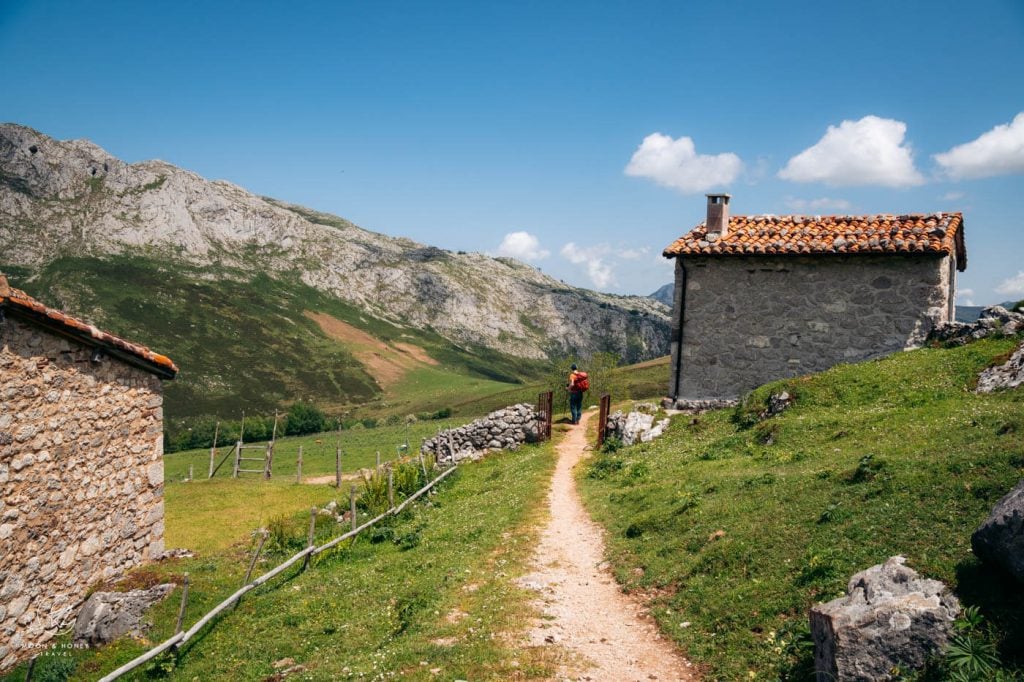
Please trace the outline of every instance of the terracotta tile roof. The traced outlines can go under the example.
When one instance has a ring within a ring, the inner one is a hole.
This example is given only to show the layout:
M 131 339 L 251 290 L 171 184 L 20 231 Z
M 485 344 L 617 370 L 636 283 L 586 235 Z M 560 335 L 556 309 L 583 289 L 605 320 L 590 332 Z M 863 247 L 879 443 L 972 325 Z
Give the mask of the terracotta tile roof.
M 701 224 L 668 246 L 662 254 L 666 257 L 701 255 L 752 255 L 901 254 L 955 254 L 958 270 L 966 268 L 966 252 L 963 240 L 963 218 L 961 213 L 937 213 L 932 215 L 812 216 L 730 216 L 726 235 L 715 240 L 707 240 L 706 225 Z
M 0 310 L 6 309 L 19 313 L 40 323 L 97 346 L 123 353 L 145 361 L 141 366 L 166 378 L 172 378 L 178 373 L 178 368 L 170 358 L 152 351 L 146 347 L 131 342 L 101 330 L 90 324 L 60 311 L 46 306 L 19 289 L 11 288 L 4 274 L 0 274 Z

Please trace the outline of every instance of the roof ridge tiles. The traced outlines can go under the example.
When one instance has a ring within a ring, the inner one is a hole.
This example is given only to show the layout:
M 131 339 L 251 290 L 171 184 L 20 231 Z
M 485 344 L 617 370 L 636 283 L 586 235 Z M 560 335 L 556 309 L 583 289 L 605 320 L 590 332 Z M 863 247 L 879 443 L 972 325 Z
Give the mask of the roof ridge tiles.
M 46 318 L 43 321 L 62 329 L 66 333 L 79 338 L 88 337 L 102 346 L 116 348 L 160 368 L 161 372 L 171 378 L 178 372 L 178 368 L 172 360 L 166 356 L 156 353 L 145 346 L 137 344 L 100 329 L 94 325 L 55 308 L 48 307 L 22 290 L 11 287 L 6 277 L 0 272 L 0 306 L 27 312 L 30 319 Z

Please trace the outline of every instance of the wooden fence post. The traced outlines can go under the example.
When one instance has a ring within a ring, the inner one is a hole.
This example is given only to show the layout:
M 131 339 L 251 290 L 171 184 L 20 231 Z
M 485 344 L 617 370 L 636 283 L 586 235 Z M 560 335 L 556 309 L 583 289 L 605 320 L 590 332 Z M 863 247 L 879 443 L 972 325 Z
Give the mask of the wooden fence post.
M 251 575 L 260 554 L 269 535 L 269 531 L 264 529 L 261 534 L 260 540 L 248 567 L 243 584 L 243 585 L 248 584 Z
M 210 451 L 209 478 L 212 478 L 214 474 L 214 466 L 216 454 L 218 437 L 219 435 L 219 421 L 217 421 L 215 427 L 215 433 Z
M 236 443 L 235 456 L 233 475 L 233 478 L 238 478 L 241 453 L 242 453 L 242 441 L 240 440 Z
M 308 535 L 307 548 L 312 548 L 314 545 L 315 526 L 317 513 L 317 509 L 315 506 L 311 508 L 311 514 Z M 304 559 L 303 564 L 303 571 L 307 568 L 310 562 L 310 554 L 307 554 Z
M 352 529 L 354 532 L 357 528 L 356 509 L 356 490 L 354 484 L 350 486 L 350 510 Z
M 607 428 L 607 421 L 610 409 L 610 394 L 603 394 L 600 399 L 600 401 L 597 447 L 600 448 L 603 446 L 606 436 Z
M 183 620 L 187 605 L 189 590 L 189 575 L 186 571 L 183 578 L 183 590 L 178 614 L 176 622 L 175 633 L 176 635 L 182 631 Z
M 390 466 L 387 467 L 387 492 L 388 496 L 389 510 L 394 509 L 394 497 L 393 474 L 393 468 Z
M 381 463 L 381 455 L 380 450 L 376 451 L 376 464 L 375 473 L 378 474 L 380 473 Z
M 341 466 L 341 450 L 340 445 L 336 448 L 335 466 L 336 470 L 335 474 L 335 484 L 336 490 L 340 490 L 342 469 Z
M 299 444 L 298 448 L 297 461 L 297 465 L 296 482 L 301 484 L 302 480 L 303 451 L 303 446 Z
M 419 462 L 421 467 L 425 482 L 429 481 L 427 470 L 425 464 L 425 460 L 422 451 L 419 454 Z

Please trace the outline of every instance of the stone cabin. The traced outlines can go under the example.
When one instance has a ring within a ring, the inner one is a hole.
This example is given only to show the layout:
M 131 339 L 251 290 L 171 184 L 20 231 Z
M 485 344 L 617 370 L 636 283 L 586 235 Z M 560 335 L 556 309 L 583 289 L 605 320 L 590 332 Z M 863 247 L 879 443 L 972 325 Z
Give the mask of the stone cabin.
M 954 320 L 956 272 L 967 267 L 961 213 L 938 213 L 930 215 L 810 216 L 729 216 L 729 194 L 707 195 L 707 220 L 665 248 L 663 255 L 676 261 L 669 390 L 665 405 L 698 409 L 725 405 L 757 386 L 772 380 L 824 370 L 841 362 L 856 362 L 920 346 L 936 323 Z
M 9 285 L 0 273 L 0 554 L 0 672 L 33 655 L 72 617 L 93 584 L 118 577 L 128 569 L 162 555 L 164 530 L 162 436 L 162 380 L 174 378 L 178 369 L 170 359 L 48 307 Z

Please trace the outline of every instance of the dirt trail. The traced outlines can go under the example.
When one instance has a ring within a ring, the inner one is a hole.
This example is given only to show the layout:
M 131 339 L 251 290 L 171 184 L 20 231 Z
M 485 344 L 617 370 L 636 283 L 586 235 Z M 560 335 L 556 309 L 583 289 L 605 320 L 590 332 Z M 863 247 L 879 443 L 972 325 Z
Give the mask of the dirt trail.
M 558 462 L 549 496 L 551 517 L 544 530 L 533 560 L 534 572 L 521 579 L 522 584 L 539 592 L 545 617 L 532 628 L 529 636 L 532 646 L 559 644 L 584 662 L 561 672 L 560 678 L 606 682 L 689 681 L 699 679 L 692 667 L 660 633 L 643 608 L 622 592 L 604 561 L 605 548 L 602 529 L 593 522 L 581 505 L 572 471 L 583 456 L 586 445 L 585 428 L 594 413 L 586 413 L 581 423 L 571 431 L 558 447 Z

